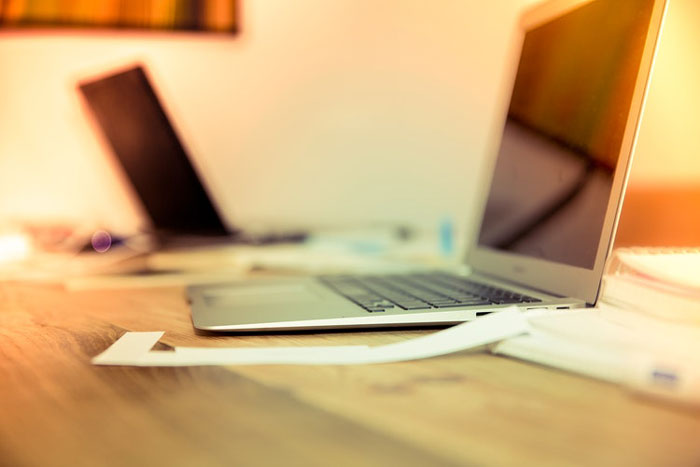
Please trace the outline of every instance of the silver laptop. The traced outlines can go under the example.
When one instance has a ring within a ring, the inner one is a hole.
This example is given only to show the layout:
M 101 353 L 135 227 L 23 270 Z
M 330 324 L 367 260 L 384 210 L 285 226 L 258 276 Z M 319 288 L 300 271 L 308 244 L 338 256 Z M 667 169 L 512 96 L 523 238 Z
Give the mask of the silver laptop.
M 540 5 L 522 14 L 519 60 L 513 63 L 511 100 L 504 107 L 504 127 L 493 147 L 493 163 L 488 182 L 484 186 L 480 219 L 474 226 L 473 241 L 465 259 L 469 273 L 457 274 L 446 271 L 419 271 L 411 274 L 353 275 L 256 280 L 188 288 L 195 328 L 217 331 L 262 331 L 450 324 L 465 321 L 514 305 L 524 308 L 566 308 L 592 305 L 596 302 L 605 260 L 611 249 L 656 47 L 667 0 L 555 0 Z

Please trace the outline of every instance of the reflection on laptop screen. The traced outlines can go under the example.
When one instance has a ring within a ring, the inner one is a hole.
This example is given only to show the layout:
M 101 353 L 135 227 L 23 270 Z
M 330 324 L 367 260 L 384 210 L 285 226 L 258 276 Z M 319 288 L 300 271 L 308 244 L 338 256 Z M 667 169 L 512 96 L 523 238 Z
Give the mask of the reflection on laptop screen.
M 599 243 L 613 179 L 653 5 L 652 0 L 596 0 L 526 32 L 492 183 L 479 236 L 480 246 L 592 269 Z

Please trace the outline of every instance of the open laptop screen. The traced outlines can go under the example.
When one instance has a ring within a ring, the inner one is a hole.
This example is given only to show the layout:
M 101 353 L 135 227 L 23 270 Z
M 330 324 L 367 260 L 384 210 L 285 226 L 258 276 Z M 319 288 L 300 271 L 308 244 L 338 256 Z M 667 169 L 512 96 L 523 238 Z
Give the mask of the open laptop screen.
M 491 186 L 479 235 L 480 246 L 593 270 L 616 166 L 653 8 L 653 0 L 597 0 L 526 31 L 521 55 Z
M 166 114 L 142 66 L 135 67 L 79 84 L 79 88 L 99 126 L 139 197 L 157 232 L 163 234 L 207 235 L 227 235 L 227 231 Z

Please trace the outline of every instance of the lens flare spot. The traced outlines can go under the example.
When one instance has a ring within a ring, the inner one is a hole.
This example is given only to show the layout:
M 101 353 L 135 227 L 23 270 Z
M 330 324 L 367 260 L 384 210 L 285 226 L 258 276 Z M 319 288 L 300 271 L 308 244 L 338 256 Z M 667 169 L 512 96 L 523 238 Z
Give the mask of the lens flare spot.
M 103 253 L 107 252 L 110 248 L 112 244 L 112 239 L 109 233 L 103 230 L 99 230 L 94 232 L 91 239 L 91 243 L 94 250 L 99 253 Z

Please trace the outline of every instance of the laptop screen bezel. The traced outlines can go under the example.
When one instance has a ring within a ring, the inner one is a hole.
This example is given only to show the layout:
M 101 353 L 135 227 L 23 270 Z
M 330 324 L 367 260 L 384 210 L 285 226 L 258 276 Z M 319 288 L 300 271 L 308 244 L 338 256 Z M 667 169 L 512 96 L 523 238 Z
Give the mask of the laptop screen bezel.
M 593 269 L 588 269 L 509 252 L 492 249 L 478 244 L 479 233 L 495 164 L 495 155 L 490 162 L 490 172 L 479 195 L 480 221 L 473 223 L 475 230 L 469 234 L 473 241 L 466 255 L 467 264 L 476 272 L 493 276 L 563 297 L 572 297 L 592 304 L 596 302 L 606 258 L 611 251 L 621 208 L 642 115 L 657 46 L 667 5 L 667 0 L 653 0 L 652 14 L 643 49 L 639 70 L 635 84 L 628 119 L 626 123 L 613 182 Z M 516 50 L 520 51 L 525 35 L 528 31 L 587 3 L 592 0 L 552 0 L 526 11 L 521 17 Z M 492 141 L 490 154 L 494 155 L 498 153 L 503 125 L 506 119 L 520 54 L 516 53 L 514 57 L 508 89 L 504 94 L 501 124 L 497 135 Z

